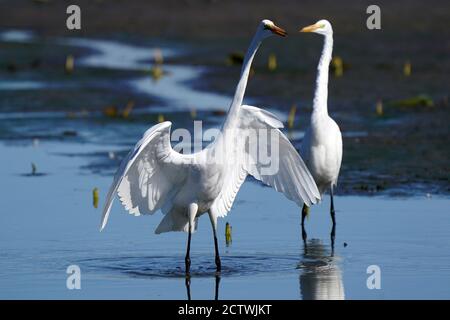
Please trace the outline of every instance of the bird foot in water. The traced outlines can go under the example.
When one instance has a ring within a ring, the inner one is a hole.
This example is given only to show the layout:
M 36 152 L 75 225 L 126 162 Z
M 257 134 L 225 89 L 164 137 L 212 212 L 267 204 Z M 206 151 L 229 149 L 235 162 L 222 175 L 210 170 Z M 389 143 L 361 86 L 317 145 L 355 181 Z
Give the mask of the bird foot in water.
M 187 257 L 186 256 L 185 261 L 186 274 L 189 274 L 190 273 L 190 269 L 191 261 L 189 257 Z
M 307 239 L 307 234 L 303 224 L 302 225 L 302 238 L 305 243 Z
M 221 262 L 220 257 L 216 256 L 215 261 L 216 267 L 216 271 L 219 272 L 221 271 Z

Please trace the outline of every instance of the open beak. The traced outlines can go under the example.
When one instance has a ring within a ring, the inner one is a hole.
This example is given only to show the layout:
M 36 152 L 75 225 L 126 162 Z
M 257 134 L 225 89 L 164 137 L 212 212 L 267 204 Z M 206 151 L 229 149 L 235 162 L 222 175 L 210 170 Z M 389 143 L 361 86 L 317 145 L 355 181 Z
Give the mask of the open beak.
M 287 34 L 287 32 L 283 29 L 275 25 L 274 25 L 270 27 L 270 29 L 272 32 L 273 33 L 280 36 L 285 37 Z
M 312 24 L 314 25 L 310 25 L 305 27 L 298 31 L 301 32 L 313 32 L 321 27 L 321 26 L 317 24 Z

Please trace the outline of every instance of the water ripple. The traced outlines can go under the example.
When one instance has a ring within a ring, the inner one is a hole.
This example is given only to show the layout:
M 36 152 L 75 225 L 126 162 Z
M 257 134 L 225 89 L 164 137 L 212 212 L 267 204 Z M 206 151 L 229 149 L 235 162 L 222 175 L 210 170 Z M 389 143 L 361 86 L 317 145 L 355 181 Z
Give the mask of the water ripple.
M 180 256 L 148 256 L 144 257 L 130 256 L 85 259 L 78 262 L 86 269 L 96 272 L 118 273 L 132 277 L 145 278 L 181 278 L 185 277 L 184 258 Z M 253 255 L 245 256 L 238 255 L 234 256 L 221 256 L 222 266 L 221 276 L 240 276 L 253 275 L 265 273 L 277 273 L 290 272 L 296 269 L 298 263 L 299 257 L 295 255 Z M 191 275 L 198 277 L 209 277 L 215 275 L 216 269 L 213 256 L 208 256 L 191 256 Z

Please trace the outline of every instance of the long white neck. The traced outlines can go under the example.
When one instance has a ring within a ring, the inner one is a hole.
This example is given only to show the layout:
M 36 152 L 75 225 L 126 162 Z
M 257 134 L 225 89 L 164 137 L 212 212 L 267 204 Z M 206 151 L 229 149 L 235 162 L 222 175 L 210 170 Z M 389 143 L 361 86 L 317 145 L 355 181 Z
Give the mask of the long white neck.
M 318 73 L 316 81 L 316 87 L 313 104 L 313 114 L 319 115 L 328 114 L 327 107 L 328 88 L 329 70 L 329 66 L 332 58 L 333 42 L 333 34 L 326 34 L 324 37 L 324 44 L 320 60 L 318 66 Z
M 240 79 L 236 88 L 233 100 L 229 109 L 228 114 L 223 126 L 223 130 L 228 129 L 233 127 L 238 119 L 239 115 L 239 110 L 242 104 L 245 92 L 247 85 L 249 75 L 252 62 L 257 51 L 261 43 L 261 38 L 258 32 L 254 37 L 249 47 L 244 59 L 243 65 L 241 71 Z

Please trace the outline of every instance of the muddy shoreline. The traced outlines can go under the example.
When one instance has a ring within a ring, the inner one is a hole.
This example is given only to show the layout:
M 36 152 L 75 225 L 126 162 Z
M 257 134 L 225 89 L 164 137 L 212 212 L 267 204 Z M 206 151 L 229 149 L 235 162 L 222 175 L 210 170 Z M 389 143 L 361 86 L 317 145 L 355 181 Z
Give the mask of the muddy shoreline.
M 67 30 L 65 26 L 66 18 L 66 8 L 72 2 L 50 0 L 42 1 L 18 0 L 18 1 L 0 1 L 0 27 L 5 28 L 34 29 L 43 35 L 84 36 L 108 36 L 120 34 L 126 34 L 167 39 L 210 39 L 225 38 L 230 39 L 249 36 L 249 30 L 253 30 L 256 23 L 263 18 L 270 18 L 282 25 L 292 33 L 302 24 L 321 17 L 330 19 L 341 33 L 349 35 L 364 32 L 366 9 L 372 2 L 367 0 L 357 1 L 337 1 L 330 0 L 312 1 L 284 0 L 280 1 L 262 0 L 241 1 L 237 0 L 222 1 L 218 0 L 133 0 L 124 2 L 103 0 L 82 0 L 76 1 L 82 11 L 82 29 L 76 32 Z M 376 3 L 382 10 L 383 26 L 405 34 L 423 32 L 438 32 L 442 35 L 448 35 L 448 0 L 430 0 L 425 3 L 419 0 L 406 1 L 408 0 L 395 1 L 381 0 Z

